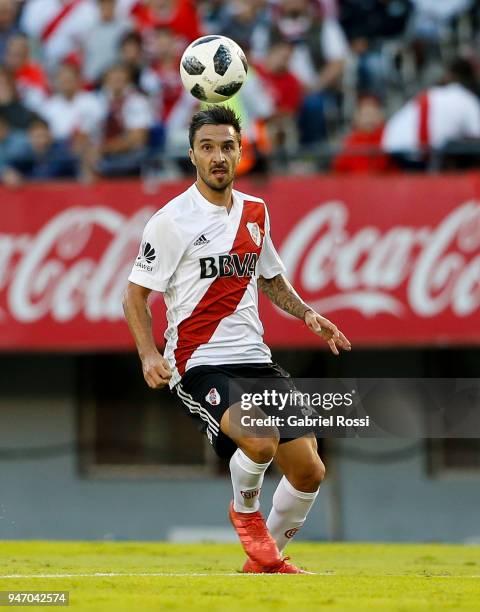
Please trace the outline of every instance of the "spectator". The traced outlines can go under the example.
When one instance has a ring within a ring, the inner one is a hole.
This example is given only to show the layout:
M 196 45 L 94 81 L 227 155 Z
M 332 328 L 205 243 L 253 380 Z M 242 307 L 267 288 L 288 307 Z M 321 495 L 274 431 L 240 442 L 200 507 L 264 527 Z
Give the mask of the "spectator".
M 0 66 L 0 118 L 4 120 L 11 128 L 25 130 L 30 124 L 35 116 L 20 100 L 17 93 L 13 76 L 6 68 Z
M 82 90 L 79 71 L 77 67 L 69 64 L 63 64 L 58 67 L 56 78 L 56 93 L 46 101 L 41 114 L 47 122 L 55 140 L 61 140 L 72 139 L 77 150 L 85 146 L 88 141 L 96 134 L 101 116 L 101 106 L 95 94 Z
M 148 147 L 149 131 L 153 124 L 153 115 L 147 98 L 136 90 L 132 83 L 128 67 L 121 65 L 117 65 L 109 69 L 104 79 L 103 98 L 103 126 L 101 132 L 101 140 L 98 146 L 91 150 L 88 159 L 88 169 L 91 178 L 93 173 L 113 177 L 138 175 L 144 162 L 148 155 Z
M 140 83 L 140 78 L 146 62 L 143 47 L 143 40 L 141 35 L 136 32 L 130 32 L 123 37 L 120 47 L 120 60 L 122 64 L 128 67 L 131 75 L 132 82 L 138 87 Z
M 401 36 L 405 30 L 412 6 L 412 0 L 340 0 L 340 22 L 350 43 L 362 39 L 367 45 L 373 41 Z
M 163 152 L 167 142 L 169 157 L 174 158 L 178 157 L 184 159 L 184 153 L 188 146 L 188 125 L 191 115 L 198 106 L 198 101 L 186 91 L 183 87 L 179 71 L 180 58 L 184 50 L 183 38 L 179 36 L 169 27 L 156 27 L 151 33 L 147 50 L 150 61 L 149 66 L 142 71 L 140 82 L 141 88 L 150 96 L 155 119 L 154 129 L 150 133 L 150 142 L 153 149 L 158 153 Z
M 268 132 L 268 127 L 275 113 L 274 101 L 268 87 L 255 68 L 249 54 L 248 44 L 244 42 L 243 47 L 250 65 L 246 80 L 237 94 L 225 103 L 232 108 L 241 119 L 242 127 L 242 157 L 237 169 L 237 175 L 249 173 L 266 173 L 268 164 L 268 158 L 271 148 L 271 144 Z
M 5 64 L 13 74 L 15 81 L 16 88 L 23 103 L 34 112 L 39 112 L 45 101 L 48 95 L 48 80 L 42 66 L 30 58 L 30 51 L 28 38 L 23 34 L 17 34 L 11 37 L 7 45 Z
M 197 38 L 203 34 L 195 0 L 124 0 L 124 6 L 130 5 L 131 14 L 135 22 L 137 30 L 143 33 L 147 32 L 153 28 L 160 27 L 169 27 L 179 36 L 183 38 L 184 46 Z
M 395 155 L 404 168 L 423 169 L 428 165 L 429 151 L 440 150 L 451 142 L 463 139 L 480 139 L 480 103 L 477 97 L 472 91 L 476 86 L 474 70 L 470 62 L 463 59 L 456 59 L 451 65 L 444 84 L 430 88 L 408 102 L 387 121 L 382 143 L 384 150 Z
M 449 26 L 454 18 L 466 11 L 474 4 L 473 0 L 413 0 L 414 9 L 409 27 L 409 35 L 415 55 L 416 67 L 422 77 L 427 80 L 431 72 L 438 79 L 438 71 L 442 64 L 442 43 Z
M 14 162 L 24 156 L 27 149 L 27 139 L 24 131 L 11 129 L 8 123 L 2 118 L 0 118 L 0 177 L 2 182 L 8 186 L 14 187 L 19 185 L 19 178 L 11 166 Z
M 293 51 L 293 43 L 287 40 L 279 40 L 271 46 L 264 61 L 255 63 L 255 66 L 261 78 L 269 85 L 275 107 L 275 112 L 278 114 L 293 116 L 298 112 L 301 106 L 303 93 L 303 87 L 300 81 L 289 69 L 290 62 Z
M 73 61 L 80 65 L 80 59 L 79 52 L 81 48 L 81 41 L 85 40 L 90 30 L 97 20 L 98 10 L 94 0 L 28 0 L 22 13 L 21 22 L 21 28 L 28 36 L 41 44 L 46 66 L 49 71 L 54 71 L 59 63 L 66 61 Z
M 206 34 L 220 33 L 221 29 L 221 24 L 223 20 L 225 12 L 225 4 L 224 0 L 202 0 L 198 2 L 199 8 L 198 8 L 203 26 Z
M 298 144 L 298 136 L 295 124 L 297 115 L 301 107 L 303 98 L 303 89 L 302 85 L 295 75 L 290 72 L 289 65 L 293 49 L 293 44 L 289 40 L 279 41 L 272 45 L 264 62 L 255 63 L 258 74 L 267 85 L 272 96 L 274 107 L 274 114 L 269 123 L 270 132 L 273 140 L 272 144 L 278 149 L 294 149 Z
M 83 43 L 84 60 L 83 67 L 83 74 L 86 82 L 94 84 L 100 80 L 104 72 L 117 61 L 120 43 L 123 36 L 131 29 L 132 25 L 129 19 L 120 17 L 116 17 L 116 10 L 117 0 L 97 0 L 99 11 L 98 18 L 95 23 L 89 31 Z
M 172 109 L 164 126 L 164 139 L 170 158 L 177 158 L 177 162 L 182 168 L 190 170 L 189 163 L 185 159 L 185 152 L 188 148 L 188 127 L 193 113 L 198 110 L 200 105 L 199 101 L 188 92 L 184 90 L 180 98 Z
M 28 145 L 22 156 L 16 157 L 11 166 L 20 176 L 19 182 L 24 179 L 31 180 L 50 180 L 62 178 L 76 178 L 78 169 L 78 163 L 76 158 L 65 141 L 54 141 L 47 123 L 41 119 L 35 119 L 28 129 Z
M 443 67 L 442 57 L 454 55 L 456 47 L 474 49 L 478 10 L 470 21 L 457 17 L 479 4 L 469 0 L 229 0 L 7 0 L 0 0 L 0 116 L 8 130 L 0 129 L 0 158 L 23 131 L 25 136 L 37 113 L 47 121 L 53 140 L 37 121 L 33 132 L 46 144 L 29 163 L 49 166 L 54 150 L 76 155 L 91 172 L 113 175 L 138 172 L 144 158 L 154 167 L 169 170 L 168 158 L 184 157 L 189 118 L 200 103 L 182 88 L 178 68 L 179 58 L 188 43 L 205 32 L 230 36 L 249 52 L 249 79 L 230 103 L 243 118 L 245 143 L 240 173 L 266 167 L 273 145 L 279 164 L 301 145 L 316 145 L 326 139 L 329 131 L 343 127 L 343 107 L 348 111 L 354 101 L 351 70 L 344 79 L 345 66 L 353 50 L 357 89 L 360 96 L 350 133 L 333 165 L 338 172 L 382 171 L 389 168 L 386 157 L 361 154 L 381 144 L 384 155 L 392 150 L 404 167 L 432 167 L 441 156 L 429 154 L 440 150 L 443 162 L 468 144 L 471 164 L 480 160 L 480 142 L 458 142 L 446 150 L 449 141 L 479 138 L 478 102 L 473 95 L 478 87 L 458 64 L 454 68 L 455 77 L 433 88 Z M 123 94 L 117 94 L 109 69 L 120 61 L 133 75 Z M 376 97 L 390 106 L 404 104 L 382 131 L 382 107 Z M 424 90 L 423 94 L 405 104 L 406 91 Z M 100 94 L 84 92 L 84 79 L 88 88 L 105 86 Z M 400 76 L 405 90 L 393 90 Z M 162 152 L 161 165 L 153 154 Z M 131 119 L 138 112 L 140 126 Z M 140 90 L 148 94 L 152 109 Z
M 473 4 L 473 0 L 443 0 L 439 2 L 438 0 L 413 0 L 414 12 L 412 22 L 412 30 L 422 38 L 437 39 L 441 36 L 442 32 L 448 23 L 455 17 L 469 9 Z
M 356 54 L 358 62 L 357 69 L 357 86 L 360 93 L 370 92 L 383 98 L 385 91 L 385 82 L 391 69 L 388 58 L 385 53 L 384 44 L 386 40 L 403 36 L 411 9 L 411 0 L 343 0 L 340 4 L 340 22 L 350 43 L 351 50 Z
M 19 32 L 16 22 L 17 9 L 15 0 L 0 0 L 0 64 L 3 63 L 5 55 L 7 44 L 11 36 Z
M 279 5 L 280 12 L 268 35 L 270 44 L 285 38 L 295 44 L 290 65 L 291 70 L 303 84 L 307 91 L 299 117 L 300 140 L 304 144 L 320 143 L 326 136 L 326 115 L 329 109 L 338 109 L 338 97 L 345 65 L 348 55 L 348 44 L 338 21 L 330 18 L 323 18 L 311 0 L 280 0 Z
M 227 4 L 223 12 L 223 16 L 219 20 L 217 33 L 224 35 L 237 41 L 243 41 L 252 51 L 252 56 L 257 56 L 261 50 L 265 43 L 265 29 L 268 28 L 268 17 L 262 0 L 237 0 Z
M 380 102 L 376 97 L 366 96 L 360 99 L 354 117 L 354 128 L 345 140 L 341 151 L 335 158 L 333 164 L 333 170 L 339 173 L 354 173 L 358 174 L 369 173 L 380 173 L 392 170 L 394 165 L 390 157 L 382 151 L 381 144 L 384 127 L 384 119 L 383 110 Z
M 143 90 L 149 94 L 154 102 L 156 121 L 164 124 L 168 119 L 174 107 L 180 99 L 184 91 L 178 67 L 183 49 L 171 29 L 163 27 L 156 28 L 151 38 L 149 47 L 150 65 L 141 73 L 140 84 Z
M 318 0 L 319 3 L 324 15 L 330 18 L 338 18 L 338 2 L 342 2 L 344 0 Z

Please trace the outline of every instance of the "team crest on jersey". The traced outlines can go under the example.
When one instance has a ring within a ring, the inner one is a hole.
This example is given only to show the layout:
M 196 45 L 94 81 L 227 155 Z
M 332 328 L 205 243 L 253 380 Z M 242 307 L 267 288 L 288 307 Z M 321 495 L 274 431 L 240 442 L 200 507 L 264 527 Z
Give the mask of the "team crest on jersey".
M 248 222 L 246 225 L 249 232 L 253 241 L 256 245 L 256 246 L 260 246 L 262 239 L 261 232 L 258 224 L 256 223 Z
M 207 394 L 205 398 L 205 399 L 210 405 L 215 406 L 219 405 L 221 400 L 221 397 L 219 393 L 216 388 L 212 388 Z

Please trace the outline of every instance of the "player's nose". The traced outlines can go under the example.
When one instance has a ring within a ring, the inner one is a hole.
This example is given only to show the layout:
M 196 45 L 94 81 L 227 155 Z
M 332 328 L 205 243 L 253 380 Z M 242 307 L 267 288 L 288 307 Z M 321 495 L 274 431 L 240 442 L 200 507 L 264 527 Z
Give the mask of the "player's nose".
M 224 162 L 225 160 L 225 155 L 221 147 L 218 147 L 214 149 L 213 154 L 213 161 L 217 162 Z

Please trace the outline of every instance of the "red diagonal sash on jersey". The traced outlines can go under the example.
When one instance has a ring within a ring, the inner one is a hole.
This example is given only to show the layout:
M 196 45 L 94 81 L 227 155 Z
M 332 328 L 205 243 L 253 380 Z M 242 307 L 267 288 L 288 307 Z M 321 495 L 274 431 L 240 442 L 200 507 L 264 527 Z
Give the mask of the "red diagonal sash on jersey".
M 230 277 L 217 277 L 212 283 L 189 317 L 183 320 L 178 326 L 178 340 L 175 355 L 176 366 L 180 375 L 184 374 L 187 361 L 198 347 L 208 342 L 223 319 L 235 312 L 251 280 L 250 276 L 240 277 L 235 275 Z M 263 203 L 244 201 L 243 210 L 237 233 L 230 252 L 243 256 L 247 253 L 256 253 L 259 257 L 263 242 L 258 247 L 254 242 L 247 228 L 247 222 L 258 223 L 263 238 L 264 233 L 265 211 Z
M 71 0 L 71 2 L 65 4 L 62 8 L 46 26 L 41 34 L 41 38 L 42 42 L 46 42 L 50 37 L 57 29 L 61 23 L 65 18 L 76 6 L 82 2 L 82 0 Z

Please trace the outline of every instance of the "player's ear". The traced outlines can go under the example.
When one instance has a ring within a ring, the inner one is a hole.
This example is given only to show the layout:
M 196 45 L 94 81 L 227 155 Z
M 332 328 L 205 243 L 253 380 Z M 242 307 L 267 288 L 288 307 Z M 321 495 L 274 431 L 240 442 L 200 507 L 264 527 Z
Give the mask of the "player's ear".
M 189 151 L 189 157 L 192 164 L 196 167 L 195 159 L 194 157 L 194 153 L 192 148 L 190 148 Z

